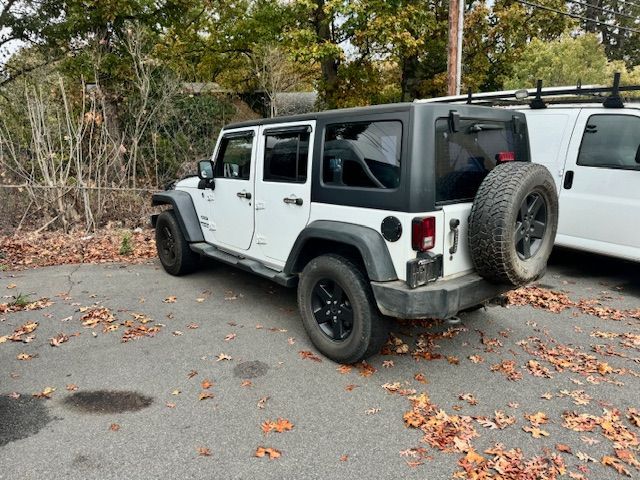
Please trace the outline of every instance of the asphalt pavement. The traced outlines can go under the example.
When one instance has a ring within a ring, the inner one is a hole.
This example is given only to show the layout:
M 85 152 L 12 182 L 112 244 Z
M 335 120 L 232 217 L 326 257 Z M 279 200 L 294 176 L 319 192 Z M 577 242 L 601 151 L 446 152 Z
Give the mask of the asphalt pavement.
M 572 451 L 560 453 L 568 471 L 590 479 L 625 478 L 599 459 L 614 454 L 613 442 L 599 431 L 577 432 L 564 427 L 562 414 L 569 411 L 602 415 L 604 409 L 618 409 L 627 431 L 640 436 L 640 429 L 625 417 L 628 408 L 640 408 L 639 345 L 622 345 L 626 334 L 639 335 L 640 319 L 604 319 L 572 306 L 559 313 L 527 306 L 495 306 L 461 315 L 461 325 L 401 323 L 393 331 L 412 351 L 429 340 L 433 361 L 406 355 L 377 355 L 368 362 L 377 371 L 365 377 L 361 367 L 342 374 L 330 360 L 316 361 L 298 315 L 294 291 L 219 264 L 206 263 L 198 273 L 180 278 L 170 277 L 156 262 L 140 265 L 69 265 L 0 274 L 0 291 L 5 295 L 28 294 L 31 301 L 47 297 L 54 303 L 41 309 L 2 314 L 0 321 L 0 337 L 30 322 L 39 323 L 28 343 L 7 340 L 0 345 L 0 479 L 68 478 L 73 479 L 230 479 L 453 478 L 462 454 L 443 452 L 422 442 L 422 431 L 405 426 L 402 415 L 412 408 L 407 392 L 427 393 L 431 401 L 449 414 L 492 417 L 498 409 L 517 420 L 505 429 L 486 428 L 473 420 L 478 436 L 472 440 L 478 453 L 501 442 L 506 448 L 520 448 L 525 456 L 548 455 L 561 443 Z M 637 264 L 558 249 L 540 286 L 565 292 L 571 300 L 598 299 L 602 304 L 622 311 L 640 308 L 640 276 Z M 613 369 L 590 382 L 584 372 L 560 370 L 526 350 L 534 337 L 593 356 Z M 543 411 L 550 420 L 542 426 L 547 436 L 536 438 L 522 428 L 531 425 L 524 415 Z M 263 433 L 262 423 L 283 418 L 294 424 L 290 431 Z M 87 314 L 104 307 L 115 317 L 109 324 L 103 310 L 97 327 L 86 327 Z M 521 378 L 513 380 L 494 366 L 512 359 Z M 548 369 L 551 378 L 533 375 L 526 365 L 532 358 Z M 134 327 L 152 334 L 122 342 L 123 332 Z M 258 447 L 278 449 L 280 458 L 255 457 Z M 63 332 L 69 339 L 54 348 L 49 341 Z M 31 396 L 54 387 L 49 399 Z M 640 471 L 627 465 L 632 476 L 640 476 Z M 477 404 L 459 397 L 470 393 Z

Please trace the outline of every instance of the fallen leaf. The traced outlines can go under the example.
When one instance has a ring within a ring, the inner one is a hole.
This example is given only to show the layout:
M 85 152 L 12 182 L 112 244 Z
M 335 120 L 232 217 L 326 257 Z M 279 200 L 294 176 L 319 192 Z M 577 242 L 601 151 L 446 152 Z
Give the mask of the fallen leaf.
M 354 390 L 354 389 L 358 387 L 358 385 L 352 384 L 348 384 L 345 388 L 346 391 L 350 392 Z
M 289 337 L 288 340 L 287 339 L 289 345 L 291 345 L 295 344 L 295 338 L 293 337 Z
M 211 456 L 211 452 L 209 448 L 203 447 L 198 447 L 196 450 L 199 456 L 207 457 Z
M 237 335 L 234 333 L 229 333 L 224 337 L 224 341 L 230 341 L 236 338 Z
M 17 392 L 11 392 L 6 396 L 15 400 L 16 400 L 20 398 L 21 394 Z
M 484 362 L 484 358 L 482 356 L 478 355 L 472 355 L 468 357 L 471 362 L 475 364 L 478 364 Z
M 65 388 L 66 388 L 67 391 L 77 391 L 79 387 L 75 384 L 67 384 Z
M 166 405 L 166 407 L 171 408 L 175 408 L 176 406 L 176 404 L 175 403 L 167 402 Z
M 255 456 L 261 458 L 266 456 L 270 459 L 276 459 L 280 457 L 282 452 L 274 448 L 268 447 L 258 447 L 255 453 Z
M 260 398 L 257 404 L 257 407 L 260 409 L 264 409 L 267 401 L 268 401 L 270 397 L 269 396 L 265 396 Z
M 275 421 L 268 420 L 262 423 L 261 427 L 264 433 L 266 434 L 274 431 L 279 433 L 283 433 L 283 432 L 292 430 L 294 426 L 289 420 L 283 418 L 279 418 Z
M 26 360 L 30 360 L 34 358 L 35 358 L 35 356 L 30 354 L 25 353 L 21 353 L 16 356 L 17 361 L 18 360 L 22 360 L 22 361 Z
M 559 452 L 572 453 L 572 451 L 570 447 L 568 445 L 564 444 L 558 443 L 555 447 Z
M 171 393 L 173 395 L 179 395 L 181 392 L 182 391 L 178 389 L 174 389 Z
M 302 359 L 308 359 L 317 362 L 321 362 L 322 360 L 316 355 L 313 352 L 309 351 L 298 351 L 299 354 Z
M 347 374 L 352 370 L 352 366 L 344 364 L 342 364 L 335 368 L 341 374 Z
M 14 289 L 18 286 L 16 284 L 12 283 L 10 284 L 8 284 L 6 288 L 9 289 Z
M 232 360 L 232 358 L 231 356 L 224 353 L 220 353 L 216 358 L 216 361 L 219 362 L 219 361 Z
M 424 374 L 420 373 L 416 373 L 414 376 L 414 379 L 419 382 L 424 384 L 428 383 L 426 378 Z
M 383 368 L 390 368 L 394 367 L 394 362 L 391 360 L 384 360 L 382 364 Z
M 340 456 L 339 459 L 341 462 L 345 462 L 348 461 L 349 456 L 345 454 L 344 454 Z
M 187 328 L 192 329 L 198 329 L 199 327 L 199 325 L 195 323 L 191 323 L 187 325 Z
M 202 391 L 199 395 L 199 400 L 203 400 L 207 399 L 215 397 L 214 396 L 214 394 L 208 391 Z
M 548 423 L 549 417 L 543 412 L 538 411 L 540 412 L 538 412 L 534 414 L 525 414 L 524 417 L 534 426 L 540 426 L 540 425 Z
M 167 296 L 163 301 L 163 303 L 176 303 L 177 299 L 177 296 Z
M 631 477 L 630 473 L 619 460 L 614 457 L 610 456 L 603 456 L 601 462 L 603 465 L 612 467 L 620 474 Z
M 63 333 L 59 333 L 59 334 L 52 338 L 50 338 L 50 344 L 52 347 L 56 347 L 68 341 L 69 337 Z
M 206 379 L 201 382 L 201 387 L 206 390 L 207 389 L 211 388 L 214 385 L 213 382 L 208 379 Z
M 55 388 L 51 387 L 46 387 L 45 389 L 40 392 L 34 393 L 32 396 L 36 398 L 46 399 L 50 399 L 52 394 L 55 390 Z
M 187 374 L 187 378 L 191 379 L 192 378 L 198 374 L 198 372 L 194 370 L 192 370 Z
M 109 428 L 109 430 L 113 431 L 117 431 L 120 430 L 120 425 L 116 423 L 112 423 Z
M 537 427 L 525 426 L 521 428 L 526 432 L 531 433 L 534 438 L 539 438 L 549 436 L 548 432 L 542 430 Z
M 241 387 L 251 387 L 253 385 L 251 380 L 243 380 L 241 384 Z
M 373 415 L 378 413 L 382 410 L 379 408 L 377 408 L 373 407 L 366 410 L 365 409 L 365 414 L 369 415 Z

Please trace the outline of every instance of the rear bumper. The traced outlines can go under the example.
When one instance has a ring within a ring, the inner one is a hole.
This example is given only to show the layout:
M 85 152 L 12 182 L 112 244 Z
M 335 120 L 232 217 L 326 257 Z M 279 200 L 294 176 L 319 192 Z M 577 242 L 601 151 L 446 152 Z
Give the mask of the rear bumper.
M 404 281 L 378 282 L 371 282 L 374 295 L 379 309 L 385 315 L 400 318 L 447 318 L 455 315 L 460 311 L 487 301 L 511 289 L 509 285 L 499 285 L 493 284 L 476 274 L 470 274 L 458 278 L 433 282 L 425 286 L 413 289 L 409 288 Z

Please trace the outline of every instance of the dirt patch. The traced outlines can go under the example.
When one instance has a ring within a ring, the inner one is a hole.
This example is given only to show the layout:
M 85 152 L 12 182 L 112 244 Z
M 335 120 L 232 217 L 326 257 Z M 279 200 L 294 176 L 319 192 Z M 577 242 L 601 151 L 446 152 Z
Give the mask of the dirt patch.
M 247 379 L 260 377 L 266 374 L 268 370 L 268 365 L 263 362 L 259 361 L 248 361 L 238 364 L 234 369 L 234 375 L 239 378 Z
M 65 398 L 63 402 L 66 407 L 86 413 L 108 414 L 128 412 L 141 410 L 149 406 L 153 403 L 153 398 L 131 391 L 119 391 L 97 390 L 95 391 L 87 391 L 77 392 Z

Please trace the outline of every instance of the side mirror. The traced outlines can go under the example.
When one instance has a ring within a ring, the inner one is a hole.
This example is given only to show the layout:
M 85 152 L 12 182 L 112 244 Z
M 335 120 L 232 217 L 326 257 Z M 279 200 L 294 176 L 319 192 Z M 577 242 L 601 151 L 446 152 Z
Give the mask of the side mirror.
M 209 160 L 202 160 L 198 162 L 198 177 L 202 180 L 208 180 L 213 179 L 213 163 Z

